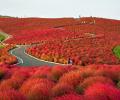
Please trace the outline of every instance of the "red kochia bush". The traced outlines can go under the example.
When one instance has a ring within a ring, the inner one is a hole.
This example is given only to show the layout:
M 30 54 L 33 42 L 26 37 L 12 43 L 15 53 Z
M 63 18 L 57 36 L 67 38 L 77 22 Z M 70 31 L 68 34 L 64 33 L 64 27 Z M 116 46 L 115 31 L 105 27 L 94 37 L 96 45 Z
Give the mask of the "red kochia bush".
M 92 76 L 94 77 L 89 77 L 84 80 L 80 85 L 81 86 L 84 88 L 87 88 L 92 85 L 99 82 L 100 83 L 106 83 L 112 85 L 114 85 L 113 81 L 109 78 L 108 77 L 100 76 Z
M 75 86 L 82 80 L 80 73 L 80 71 L 71 71 L 67 73 L 62 76 L 59 80 L 60 83 L 65 83 L 70 85 L 74 87 Z
M 3 81 L 2 81 L 0 85 L 0 91 L 11 89 L 17 89 L 21 86 L 22 82 L 20 80 L 8 79 Z
M 23 95 L 17 91 L 13 90 L 9 90 L 5 91 L 0 91 L 0 100 L 27 100 L 24 95 Z
M 101 67 L 103 67 L 98 70 L 96 70 L 95 75 L 100 75 L 108 77 L 112 79 L 113 80 L 118 80 L 118 78 L 120 75 L 119 76 L 120 70 L 120 68 L 116 70 L 115 69 L 115 68 L 114 69 L 110 66 L 102 66 L 104 67 L 100 66 Z M 117 67 L 115 66 L 114 66 L 112 67 Z
M 0 79 L 6 79 L 11 77 L 11 74 L 9 68 L 6 68 L 9 66 L 2 64 L 4 65 L 0 65 Z
M 59 83 L 53 87 L 52 90 L 52 95 L 55 96 L 61 96 L 69 93 L 73 93 L 74 92 L 74 88 L 71 86 L 65 83 Z
M 51 89 L 54 85 L 54 83 L 53 82 L 48 80 L 49 79 L 42 79 L 36 78 L 34 79 L 30 79 L 23 84 L 20 90 L 24 95 L 25 93 L 25 97 L 26 96 L 28 100 L 49 100 L 50 99 L 50 95 Z
M 5 70 L 0 68 L 0 79 L 2 79 L 3 78 L 5 74 Z
M 87 89 L 85 90 L 85 94 L 86 100 L 120 100 L 120 90 L 116 88 L 115 87 L 108 84 L 96 83 L 98 84 L 95 84 L 91 86 Z
M 18 79 L 25 80 L 30 77 L 29 70 L 25 71 L 20 70 L 22 69 L 17 69 L 12 75 L 13 80 L 14 79 Z M 25 69 L 24 68 L 24 70 L 25 70 Z
M 17 69 L 16 71 L 15 69 L 15 73 L 14 71 L 11 77 L 12 78 L 7 79 L 2 81 L 0 85 L 0 90 L 14 89 L 19 89 L 24 81 L 29 77 L 29 74 L 26 72 L 22 72 L 21 70 Z M 19 71 L 18 72 L 18 70 L 19 70 Z
M 87 78 L 88 77 L 94 76 L 94 74 L 96 70 L 97 69 L 92 68 L 92 65 L 87 67 L 78 69 L 80 70 L 80 74 L 83 79 Z
M 67 66 L 63 67 L 65 66 L 56 66 L 52 68 L 51 73 L 51 78 L 54 78 L 52 79 L 56 81 L 59 80 L 59 78 L 65 73 L 69 71 L 67 69 L 69 69 Z M 68 68 L 66 69 L 65 67 L 66 67 Z
M 84 100 L 84 97 L 82 95 L 72 94 L 66 94 L 68 95 L 63 95 L 65 96 L 58 97 L 52 100 Z
M 32 76 L 34 78 L 48 78 L 49 75 L 51 71 L 51 67 L 45 66 L 44 67 L 38 68 L 34 73 Z

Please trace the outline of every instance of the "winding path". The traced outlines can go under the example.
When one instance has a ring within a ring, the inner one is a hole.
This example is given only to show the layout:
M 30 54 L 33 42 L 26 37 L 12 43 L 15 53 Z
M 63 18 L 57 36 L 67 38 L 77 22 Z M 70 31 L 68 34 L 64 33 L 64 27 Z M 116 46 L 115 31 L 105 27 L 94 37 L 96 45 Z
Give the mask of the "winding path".
M 9 51 L 10 54 L 14 56 L 16 56 L 16 57 L 18 61 L 19 62 L 13 65 L 15 65 L 27 67 L 27 66 L 29 67 L 32 66 L 30 67 L 35 66 L 46 66 L 44 65 L 51 66 L 59 65 L 63 65 L 65 64 L 61 64 L 47 61 L 41 60 L 30 55 L 25 52 L 26 48 L 30 47 L 32 45 L 27 46 L 29 45 L 19 45 L 17 46 L 18 48 L 13 49 Z M 12 38 L 12 36 L 7 34 L 8 33 L 2 32 L 0 32 L 2 34 L 7 37 L 6 38 L 3 42 L 2 40 L 3 45 L 4 43 L 4 41 L 8 40 L 10 38 Z
M 19 46 L 19 47 L 9 51 L 10 53 L 11 54 L 17 57 L 18 61 L 19 62 L 15 65 L 23 66 L 27 66 L 25 67 L 30 66 L 45 66 L 46 65 L 50 66 L 61 65 L 56 63 L 51 62 L 43 61 L 45 60 L 40 60 L 29 55 L 25 52 L 25 49 L 29 46 Z

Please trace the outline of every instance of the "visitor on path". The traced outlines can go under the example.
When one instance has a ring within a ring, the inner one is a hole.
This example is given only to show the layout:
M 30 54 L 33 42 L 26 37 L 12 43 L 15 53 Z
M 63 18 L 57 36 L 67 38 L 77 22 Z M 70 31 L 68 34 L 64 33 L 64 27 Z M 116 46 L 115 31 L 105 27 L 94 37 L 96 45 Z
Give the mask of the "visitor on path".
M 68 60 L 68 64 L 71 64 L 72 66 L 73 62 L 72 59 L 69 58 Z

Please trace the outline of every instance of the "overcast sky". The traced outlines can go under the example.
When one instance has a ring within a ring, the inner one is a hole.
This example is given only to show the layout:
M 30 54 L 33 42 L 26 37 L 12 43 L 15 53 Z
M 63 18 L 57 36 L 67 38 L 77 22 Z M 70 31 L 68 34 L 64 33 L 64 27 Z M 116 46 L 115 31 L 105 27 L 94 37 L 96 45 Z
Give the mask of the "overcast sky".
M 51 18 L 60 17 L 78 17 L 79 15 L 82 16 L 90 16 L 103 17 L 107 18 L 118 19 L 120 20 L 120 0 L 0 0 L 0 15 L 8 15 L 12 16 L 27 17 L 53 17 Z

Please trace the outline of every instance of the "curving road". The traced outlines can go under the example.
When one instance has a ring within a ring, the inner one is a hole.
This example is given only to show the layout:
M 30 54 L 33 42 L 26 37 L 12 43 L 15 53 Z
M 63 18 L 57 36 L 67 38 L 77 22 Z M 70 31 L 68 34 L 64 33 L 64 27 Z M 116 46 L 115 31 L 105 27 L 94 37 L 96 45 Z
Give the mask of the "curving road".
M 49 62 L 41 60 L 40 60 L 29 55 L 25 53 L 25 49 L 29 46 L 19 46 L 19 47 L 9 51 L 10 53 L 11 54 L 17 57 L 18 61 L 19 62 L 15 65 L 24 66 L 45 66 L 46 65 L 51 66 L 60 65 L 60 64 Z

